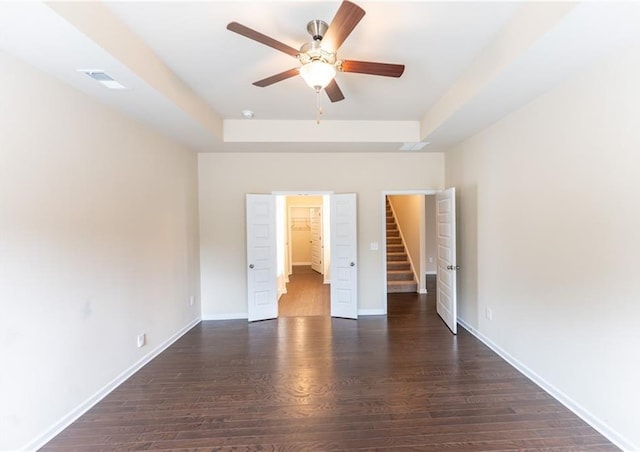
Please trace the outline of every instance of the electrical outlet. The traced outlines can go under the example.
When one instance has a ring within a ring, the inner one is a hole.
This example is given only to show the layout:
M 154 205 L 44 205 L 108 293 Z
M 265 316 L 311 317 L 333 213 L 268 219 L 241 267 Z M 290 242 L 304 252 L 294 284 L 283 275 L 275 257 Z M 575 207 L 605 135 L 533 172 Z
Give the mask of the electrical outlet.
M 192 306 L 195 304 L 195 298 L 192 294 L 189 299 L 189 305 Z
M 137 347 L 139 348 L 143 347 L 146 343 L 146 337 L 145 333 L 143 333 L 137 336 Z
M 492 320 L 492 309 L 487 307 L 485 311 L 486 318 L 489 320 Z

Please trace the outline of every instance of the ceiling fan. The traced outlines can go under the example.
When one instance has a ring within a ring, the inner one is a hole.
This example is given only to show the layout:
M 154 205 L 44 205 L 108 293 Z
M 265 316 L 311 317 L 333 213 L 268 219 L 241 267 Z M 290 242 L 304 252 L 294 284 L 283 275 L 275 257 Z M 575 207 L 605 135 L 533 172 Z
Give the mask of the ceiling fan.
M 324 89 L 331 101 L 335 102 L 343 100 L 344 96 L 334 78 L 337 71 L 392 77 L 400 77 L 404 71 L 404 65 L 363 61 L 337 59 L 337 51 L 365 14 L 364 10 L 352 2 L 345 0 L 341 4 L 330 25 L 321 20 L 313 20 L 308 23 L 307 30 L 312 37 L 312 41 L 303 44 L 299 50 L 236 22 L 232 22 L 227 25 L 227 29 L 236 33 L 285 53 L 299 60 L 301 66 L 284 71 L 253 83 L 254 86 L 265 87 L 298 75 L 302 76 L 306 83 L 318 93 Z

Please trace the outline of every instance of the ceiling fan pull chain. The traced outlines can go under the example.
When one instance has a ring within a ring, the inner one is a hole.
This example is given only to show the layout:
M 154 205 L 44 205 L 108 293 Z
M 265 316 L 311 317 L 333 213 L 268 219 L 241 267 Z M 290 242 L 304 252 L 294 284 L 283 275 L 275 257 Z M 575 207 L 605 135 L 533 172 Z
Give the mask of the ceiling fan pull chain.
M 316 88 L 317 106 L 317 115 L 316 122 L 318 126 L 320 123 L 320 115 L 324 114 L 321 106 L 321 102 L 320 89 Z

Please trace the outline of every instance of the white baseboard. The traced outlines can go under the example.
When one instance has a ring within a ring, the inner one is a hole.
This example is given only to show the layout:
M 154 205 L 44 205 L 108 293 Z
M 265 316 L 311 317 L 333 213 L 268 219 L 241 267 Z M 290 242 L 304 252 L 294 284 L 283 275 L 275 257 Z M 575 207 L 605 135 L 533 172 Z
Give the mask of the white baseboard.
M 248 313 L 241 313 L 219 314 L 205 314 L 202 316 L 202 320 L 229 320 L 244 319 L 244 320 L 248 319 Z
M 426 271 L 425 274 L 428 275 L 437 275 L 437 271 L 433 270 L 435 271 Z
M 382 315 L 386 315 L 386 312 L 382 309 L 359 309 L 358 311 L 358 315 L 361 316 L 369 316 Z
M 131 366 L 78 406 L 72 410 L 61 419 L 36 438 L 20 449 L 24 451 L 35 451 L 42 447 L 95 405 L 110 393 L 131 376 L 165 350 L 186 333 L 201 322 L 200 317 L 194 319 Z
M 312 265 L 312 262 L 292 262 L 292 266 L 308 266 Z
M 234 313 L 232 314 L 225 314 L 203 315 L 202 318 L 203 321 L 214 320 L 233 320 L 240 319 L 244 320 L 248 319 L 248 313 Z M 359 316 L 383 315 L 387 314 L 381 309 L 361 309 L 357 311 Z
M 536 384 L 592 427 L 621 449 L 625 451 L 640 450 L 638 446 L 633 444 L 609 426 L 561 391 L 500 347 L 473 327 L 460 318 L 457 318 L 457 322 L 466 330 L 482 342 L 521 373 Z
M 426 294 L 428 293 L 427 290 L 428 289 L 419 289 L 418 292 L 420 294 Z

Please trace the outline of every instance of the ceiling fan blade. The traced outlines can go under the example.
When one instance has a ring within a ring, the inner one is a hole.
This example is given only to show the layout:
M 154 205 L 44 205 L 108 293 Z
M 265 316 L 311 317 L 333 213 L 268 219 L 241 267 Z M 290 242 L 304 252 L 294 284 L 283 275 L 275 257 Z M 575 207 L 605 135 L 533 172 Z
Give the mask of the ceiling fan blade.
M 343 100 L 345 97 L 334 78 L 325 88 L 325 92 L 326 92 L 331 102 L 337 102 Z
M 391 77 L 399 77 L 403 74 L 405 67 L 404 65 L 384 63 L 370 62 L 365 61 L 343 60 L 341 66 L 340 71 L 345 72 L 358 73 Z
M 258 81 L 254 82 L 253 85 L 260 87 L 265 87 L 286 79 L 293 77 L 299 74 L 299 68 L 293 68 Z
M 283 43 L 261 33 L 256 31 L 236 22 L 232 22 L 227 25 L 227 29 L 265 45 L 295 57 L 300 53 L 300 51 Z
M 322 40 L 322 48 L 336 52 L 366 13 L 362 8 L 349 1 L 345 0 L 339 8 Z

